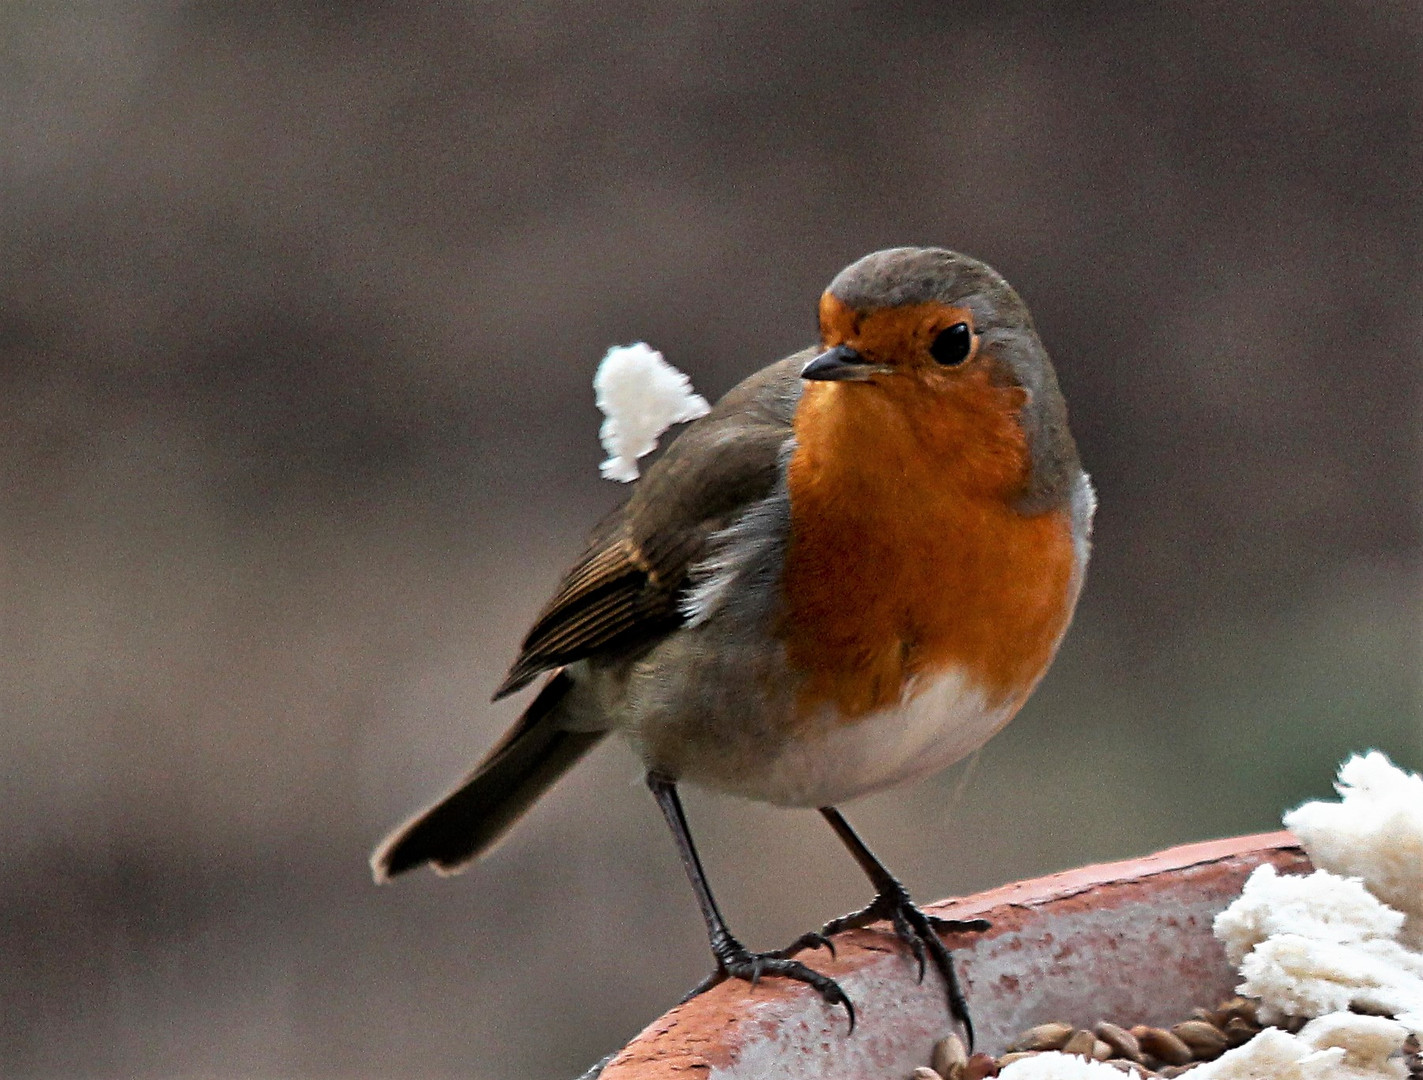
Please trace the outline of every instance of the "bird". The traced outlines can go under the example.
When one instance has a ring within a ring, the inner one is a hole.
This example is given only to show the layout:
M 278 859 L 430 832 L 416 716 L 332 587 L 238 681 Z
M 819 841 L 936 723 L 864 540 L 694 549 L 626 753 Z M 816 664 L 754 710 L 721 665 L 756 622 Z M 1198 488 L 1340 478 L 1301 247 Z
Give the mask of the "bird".
M 627 738 L 669 828 L 705 921 L 716 968 L 698 990 L 723 980 L 779 977 L 809 985 L 830 1006 L 844 1006 L 854 1031 L 856 1008 L 838 984 L 797 957 L 844 930 L 886 921 L 925 973 L 926 954 L 943 979 L 950 1013 L 973 1039 L 969 1009 L 941 932 L 985 929 L 983 920 L 951 921 L 926 914 L 851 828 L 838 804 L 933 774 L 976 751 L 1018 712 L 1048 668 L 1072 618 L 1087 566 L 1096 495 L 1078 456 L 1055 372 L 1025 304 L 1003 277 L 983 262 L 942 247 L 899 247 L 867 254 L 836 274 L 818 301 L 819 343 L 752 373 L 677 437 L 640 477 L 627 500 L 593 529 L 585 550 L 535 620 L 494 701 L 545 679 L 516 723 L 450 794 L 391 833 L 370 858 L 379 883 L 426 864 L 442 875 L 456 873 L 490 850 L 531 805 L 610 732 Z M 755 953 L 731 933 L 713 896 L 679 797 L 680 783 L 781 806 L 817 809 L 869 879 L 875 900 L 779 950 Z

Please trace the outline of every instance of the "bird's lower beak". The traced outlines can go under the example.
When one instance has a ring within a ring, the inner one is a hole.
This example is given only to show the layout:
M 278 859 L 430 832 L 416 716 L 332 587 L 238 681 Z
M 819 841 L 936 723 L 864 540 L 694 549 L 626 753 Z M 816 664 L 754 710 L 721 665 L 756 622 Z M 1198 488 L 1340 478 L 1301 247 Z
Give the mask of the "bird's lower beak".
M 842 345 L 831 348 L 812 359 L 801 372 L 801 378 L 818 381 L 862 381 L 883 370 L 881 366 L 872 363 L 854 349 L 847 346 Z

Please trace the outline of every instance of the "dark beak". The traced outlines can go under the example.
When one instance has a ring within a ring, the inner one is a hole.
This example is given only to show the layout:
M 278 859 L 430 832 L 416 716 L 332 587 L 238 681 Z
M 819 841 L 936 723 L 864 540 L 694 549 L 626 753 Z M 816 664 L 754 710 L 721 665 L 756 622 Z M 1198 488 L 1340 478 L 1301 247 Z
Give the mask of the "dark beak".
M 830 349 L 811 360 L 801 372 L 801 377 L 809 380 L 824 381 L 865 380 L 877 372 L 878 366 L 871 363 L 855 350 L 847 346 L 841 345 Z

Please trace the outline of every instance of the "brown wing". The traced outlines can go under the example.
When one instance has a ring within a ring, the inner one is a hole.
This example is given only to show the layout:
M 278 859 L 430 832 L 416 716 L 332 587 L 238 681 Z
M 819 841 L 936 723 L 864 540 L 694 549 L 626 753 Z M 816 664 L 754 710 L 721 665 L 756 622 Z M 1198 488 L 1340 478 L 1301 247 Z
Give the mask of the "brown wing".
M 799 372 L 814 351 L 794 355 L 749 377 L 723 397 L 706 417 L 688 426 L 641 478 L 629 500 L 595 529 L 585 554 L 568 574 L 525 638 L 519 656 L 495 694 L 496 700 L 522 687 L 541 672 L 594 655 L 636 649 L 671 632 L 684 620 L 678 604 L 692 566 L 702 557 L 708 538 L 773 489 L 800 389 Z

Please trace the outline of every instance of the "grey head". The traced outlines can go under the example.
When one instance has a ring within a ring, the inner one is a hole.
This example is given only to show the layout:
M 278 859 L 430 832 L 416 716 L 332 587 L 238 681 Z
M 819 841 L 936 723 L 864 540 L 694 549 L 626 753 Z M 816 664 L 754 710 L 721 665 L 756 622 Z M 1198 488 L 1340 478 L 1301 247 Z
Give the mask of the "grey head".
M 898 247 L 874 252 L 849 265 L 834 278 L 826 291 L 850 309 L 860 312 L 926 304 L 939 304 L 971 310 L 979 337 L 979 354 L 992 363 L 998 376 L 1028 391 L 1020 419 L 1032 453 L 1033 469 L 1019 506 L 1028 514 L 1056 508 L 1073 499 L 1082 474 L 1076 448 L 1068 427 L 1066 408 L 1050 359 L 1036 331 L 1029 310 L 1016 291 L 997 271 L 975 258 L 943 248 Z

